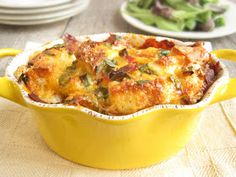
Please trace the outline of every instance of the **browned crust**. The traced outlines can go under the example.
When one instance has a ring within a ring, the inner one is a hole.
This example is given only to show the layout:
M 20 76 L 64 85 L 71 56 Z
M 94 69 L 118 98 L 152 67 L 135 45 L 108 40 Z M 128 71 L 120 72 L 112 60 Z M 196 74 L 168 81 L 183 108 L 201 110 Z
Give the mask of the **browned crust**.
M 56 46 L 38 53 L 31 58 L 27 66 L 19 67 L 15 74 L 19 80 L 24 84 L 29 91 L 30 98 L 36 101 L 46 103 L 62 103 L 72 105 L 79 105 L 104 113 L 114 115 L 121 115 L 130 114 L 143 109 L 159 104 L 193 104 L 199 101 L 210 86 L 214 82 L 219 71 L 219 62 L 215 62 L 210 54 L 204 48 L 202 42 L 197 42 L 190 46 L 179 45 L 169 40 L 156 41 L 153 37 L 142 37 L 138 40 L 137 35 L 133 37 L 136 44 L 132 44 L 132 40 L 125 37 L 121 39 L 112 33 L 109 38 L 102 42 L 96 42 L 89 40 L 82 42 L 77 41 L 73 36 L 67 34 L 64 38 L 65 44 L 61 46 Z M 116 58 L 110 59 L 107 51 L 116 50 Z M 112 49 L 112 47 L 117 47 L 121 44 L 124 48 L 120 50 L 116 49 Z M 125 64 L 117 65 L 122 58 Z

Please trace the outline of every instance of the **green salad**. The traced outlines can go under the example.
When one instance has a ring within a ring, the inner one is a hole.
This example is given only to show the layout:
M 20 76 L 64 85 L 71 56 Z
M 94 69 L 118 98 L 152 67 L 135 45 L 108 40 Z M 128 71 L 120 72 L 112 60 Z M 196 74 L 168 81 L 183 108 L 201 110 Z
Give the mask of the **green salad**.
M 160 29 L 172 31 L 212 31 L 214 28 L 226 25 L 225 24 L 225 20 L 223 16 L 226 10 L 226 6 L 218 5 L 218 0 L 129 0 L 127 3 L 126 11 L 129 15 L 134 17 L 140 20 L 144 23 L 148 25 L 156 26 Z

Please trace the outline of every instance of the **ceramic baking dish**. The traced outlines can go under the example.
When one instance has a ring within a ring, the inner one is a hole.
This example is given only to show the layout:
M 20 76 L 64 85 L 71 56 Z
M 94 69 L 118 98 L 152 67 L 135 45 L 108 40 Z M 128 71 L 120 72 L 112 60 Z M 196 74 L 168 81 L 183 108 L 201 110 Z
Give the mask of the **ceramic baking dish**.
M 23 106 L 28 107 L 37 123 L 40 132 L 46 143 L 50 148 L 61 156 L 74 162 L 88 166 L 106 169 L 126 169 L 143 167 L 163 161 L 178 153 L 188 142 L 191 138 L 199 122 L 201 113 L 207 106 L 217 102 L 235 97 L 236 78 L 230 78 L 227 70 L 221 62 L 222 71 L 218 74 L 217 79 L 209 89 L 202 100 L 196 104 L 190 105 L 157 105 L 150 108 L 139 111 L 135 113 L 123 116 L 111 116 L 99 113 L 84 107 L 67 106 L 62 104 L 47 104 L 36 102 L 30 99 L 22 87 L 17 81 L 13 74 L 17 67 L 23 64 L 27 63 L 29 56 L 36 51 L 40 51 L 53 45 L 62 43 L 63 41 L 59 39 L 34 50 L 29 50 L 21 52 L 13 49 L 0 49 L 0 57 L 18 54 L 7 67 L 5 76 L 0 78 L 0 96 L 6 98 Z M 220 59 L 236 61 L 236 51 L 228 49 L 217 50 L 212 52 Z M 97 41 L 105 39 L 109 34 L 106 33 L 86 36 Z M 85 40 L 84 36 L 79 36 L 78 40 Z M 157 36 L 156 40 L 161 40 Z M 119 35 L 128 35 L 123 33 Z M 172 40 L 176 42 L 181 42 L 176 40 Z

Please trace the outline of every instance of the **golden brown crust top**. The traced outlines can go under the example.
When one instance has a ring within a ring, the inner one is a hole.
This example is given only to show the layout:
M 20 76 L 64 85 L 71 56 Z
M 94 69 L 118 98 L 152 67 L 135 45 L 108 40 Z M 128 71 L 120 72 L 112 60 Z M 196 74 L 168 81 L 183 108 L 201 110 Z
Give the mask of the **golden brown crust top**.
M 206 91 L 214 81 L 219 70 L 219 63 L 214 61 L 212 57 L 204 48 L 202 42 L 197 42 L 190 46 L 177 44 L 169 40 L 156 41 L 155 37 L 152 37 L 133 35 L 119 36 L 112 33 L 109 38 L 102 42 L 95 42 L 89 39 L 83 42 L 77 41 L 71 34 L 64 37 L 64 44 L 55 46 L 33 55 L 30 59 L 27 66 L 22 66 L 18 68 L 15 74 L 19 81 L 23 83 L 33 100 L 46 103 L 61 103 L 78 106 L 78 105 L 86 107 L 102 113 L 114 115 L 125 115 L 159 104 L 193 104 L 199 102 Z

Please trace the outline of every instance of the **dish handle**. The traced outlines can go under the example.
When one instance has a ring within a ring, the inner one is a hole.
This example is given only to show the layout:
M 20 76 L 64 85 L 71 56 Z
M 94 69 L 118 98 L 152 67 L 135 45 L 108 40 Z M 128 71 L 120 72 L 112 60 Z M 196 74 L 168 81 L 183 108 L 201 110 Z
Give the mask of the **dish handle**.
M 227 83 L 226 87 L 220 89 L 220 90 L 216 95 L 214 99 L 212 100 L 211 104 L 226 100 L 236 97 L 236 78 L 230 78 L 228 84 Z M 216 55 L 219 59 L 227 60 L 236 62 L 236 50 L 230 49 L 218 49 L 220 50 L 216 50 L 212 51 L 212 54 Z
M 3 97 L 10 100 L 23 106 L 26 106 L 26 104 L 17 85 L 12 81 L 10 80 L 6 77 L 0 77 L 0 97 Z M 16 49 L 8 48 L 2 48 L 4 49 L 0 49 L 0 58 L 1 58 L 9 56 L 14 56 L 20 53 L 21 51 Z

